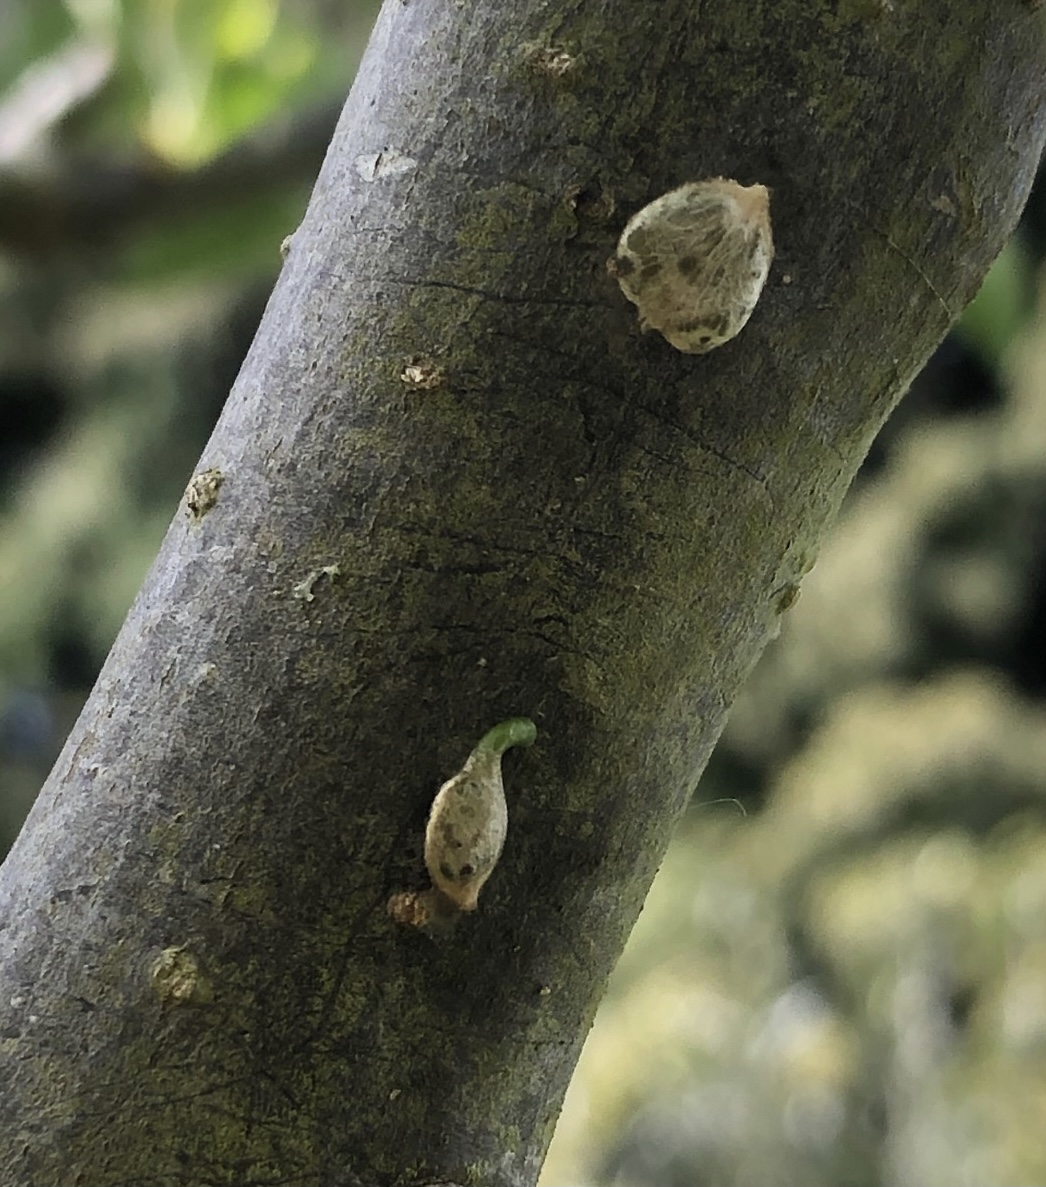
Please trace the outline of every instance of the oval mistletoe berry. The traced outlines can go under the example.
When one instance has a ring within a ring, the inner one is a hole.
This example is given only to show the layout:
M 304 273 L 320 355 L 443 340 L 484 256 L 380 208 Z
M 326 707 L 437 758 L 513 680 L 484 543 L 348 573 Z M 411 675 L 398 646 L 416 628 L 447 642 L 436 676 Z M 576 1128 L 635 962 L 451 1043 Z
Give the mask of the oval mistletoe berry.
M 657 198 L 634 215 L 624 228 L 615 255 L 607 264 L 626 297 L 637 306 L 642 330 L 657 329 L 673 347 L 687 353 L 705 353 L 733 338 L 747 322 L 762 291 L 773 256 L 768 190 L 762 185 L 743 186 L 733 180 L 716 178 L 684 185 Z
M 536 738 L 536 728 L 530 719 L 516 718 L 500 723 L 488 732 L 469 756 L 460 772 L 442 785 L 432 805 L 425 837 L 425 862 L 434 885 L 462 911 L 472 911 L 477 907 L 479 893 L 500 857 L 507 831 L 507 811 L 501 769 L 501 758 L 506 750 L 514 745 L 529 746 Z

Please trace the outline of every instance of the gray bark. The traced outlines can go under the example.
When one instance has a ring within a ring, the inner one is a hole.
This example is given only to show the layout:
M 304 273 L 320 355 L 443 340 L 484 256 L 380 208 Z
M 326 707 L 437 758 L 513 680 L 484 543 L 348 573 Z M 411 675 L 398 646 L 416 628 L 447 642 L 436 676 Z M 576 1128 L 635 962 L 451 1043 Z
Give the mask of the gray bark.
M 9 1185 L 533 1184 L 589 1019 L 734 695 L 816 556 L 817 544 L 879 425 L 976 287 L 1016 220 L 1041 150 L 1045 56 L 1041 21 L 1017 0 L 699 5 L 692 0 L 387 0 L 282 277 L 202 464 L 225 475 L 212 509 L 178 514 L 83 713 L 0 878 L 0 1162 Z M 679 182 L 719 174 L 770 185 L 777 258 L 752 322 L 733 343 L 697 358 L 644 334 L 604 265 L 629 214 Z M 473 914 L 437 940 L 388 919 L 389 895 L 427 885 L 419 843 L 431 797 L 491 724 L 522 713 L 538 722 L 537 745 L 505 756 L 510 819 L 506 849 Z M 409 359 L 439 369 L 435 387 L 403 382 Z

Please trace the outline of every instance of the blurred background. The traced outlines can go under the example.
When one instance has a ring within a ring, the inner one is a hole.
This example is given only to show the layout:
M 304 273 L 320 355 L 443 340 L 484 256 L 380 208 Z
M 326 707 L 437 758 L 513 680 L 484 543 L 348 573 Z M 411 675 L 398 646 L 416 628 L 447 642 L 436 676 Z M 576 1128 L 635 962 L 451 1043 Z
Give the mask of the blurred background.
M 818 563 L 741 699 L 662 869 L 592 1030 L 545 1169 L 542 1186 L 689 1187 L 1046 1184 L 1046 235 L 1046 182 L 981 292 L 879 437 Z M 279 266 L 278 243 L 296 227 L 378 4 L 364 0 L 6 0 L 0 8 L 0 852 L 5 851 L 64 740 L 167 526 L 251 338 Z

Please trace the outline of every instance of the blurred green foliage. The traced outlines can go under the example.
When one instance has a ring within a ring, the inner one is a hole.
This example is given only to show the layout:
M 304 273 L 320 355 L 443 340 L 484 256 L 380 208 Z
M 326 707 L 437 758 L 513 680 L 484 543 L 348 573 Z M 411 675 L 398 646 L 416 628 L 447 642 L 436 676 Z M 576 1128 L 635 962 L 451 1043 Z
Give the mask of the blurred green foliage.
M 749 683 L 661 873 L 593 1028 L 544 1175 L 548 1186 L 596 1182 L 626 1187 L 1016 1183 L 1046 1182 L 1046 630 L 1046 204 L 1041 193 L 974 304 L 882 434 L 800 599 Z M 296 225 L 378 4 L 308 0 L 10 0 L 0 10 L 0 850 L 9 843 L 72 722 L 169 521 L 252 336 L 279 264 L 278 243 Z
M 106 57 L 110 67 L 95 78 L 90 103 L 72 102 L 68 111 L 76 120 L 76 146 L 141 151 L 182 167 L 198 166 L 285 109 L 346 91 L 377 7 L 371 0 L 355 0 L 339 5 L 313 0 L 9 0 L 0 19 L 0 88 L 8 97 L 75 49 L 94 49 Z

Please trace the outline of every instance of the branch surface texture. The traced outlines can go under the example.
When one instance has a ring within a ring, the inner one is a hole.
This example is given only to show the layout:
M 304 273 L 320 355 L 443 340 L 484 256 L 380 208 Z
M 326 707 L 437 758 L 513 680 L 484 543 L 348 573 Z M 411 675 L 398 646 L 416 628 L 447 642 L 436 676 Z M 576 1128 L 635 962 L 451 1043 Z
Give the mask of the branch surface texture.
M 0 1163 L 8 1187 L 526 1186 L 535 1183 L 565 1089 L 602 990 L 734 696 L 816 558 L 818 543 L 880 424 L 974 291 L 1016 221 L 1042 150 L 1045 52 L 1040 18 L 1018 0 L 832 0 L 720 5 L 684 0 L 388 0 L 256 339 L 180 510 L 76 727 L 0 877 Z M 768 189 L 774 258 L 757 306 L 739 334 L 707 354 L 682 352 L 640 322 L 606 263 L 633 214 L 684 183 L 718 177 Z M 432 798 L 491 724 L 524 716 L 537 724 L 537 743 L 504 755 L 508 838 L 477 906 L 438 939 L 389 918 L 389 895 L 428 886 L 421 843 Z

